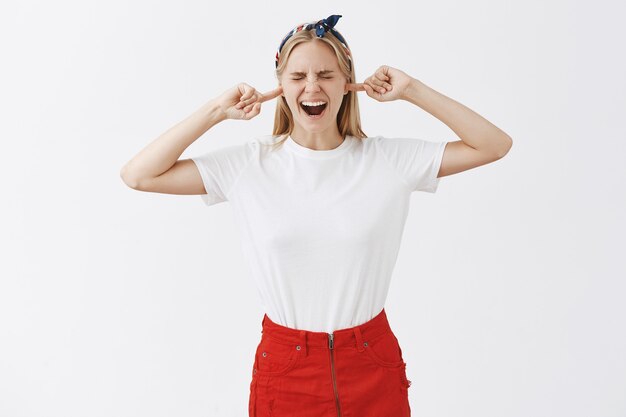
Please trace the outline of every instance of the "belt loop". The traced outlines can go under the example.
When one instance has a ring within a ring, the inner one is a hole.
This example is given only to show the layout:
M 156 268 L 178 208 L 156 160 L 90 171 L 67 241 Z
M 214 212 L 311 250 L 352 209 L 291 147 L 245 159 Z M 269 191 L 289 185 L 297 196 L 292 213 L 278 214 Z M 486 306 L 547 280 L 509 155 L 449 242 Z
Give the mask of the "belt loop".
M 356 339 L 357 349 L 359 352 L 363 352 L 364 351 L 363 342 L 361 331 L 359 326 L 355 326 L 354 331 Z
M 307 356 L 307 338 L 306 331 L 302 330 L 300 330 L 301 346 L 301 353 L 299 353 L 305 357 Z

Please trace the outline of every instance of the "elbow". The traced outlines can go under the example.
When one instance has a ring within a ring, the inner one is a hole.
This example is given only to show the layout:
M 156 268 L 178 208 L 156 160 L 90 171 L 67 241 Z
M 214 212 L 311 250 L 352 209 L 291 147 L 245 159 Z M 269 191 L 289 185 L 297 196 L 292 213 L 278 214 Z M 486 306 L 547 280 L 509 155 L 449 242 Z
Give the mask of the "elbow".
M 510 150 L 513 142 L 511 137 L 507 135 L 508 136 L 505 136 L 502 142 L 502 145 L 498 148 L 497 157 L 499 159 L 504 157 Z
M 125 165 L 120 171 L 120 177 L 125 184 L 129 187 L 136 190 L 139 188 L 138 181 L 135 177 L 133 177 L 127 172 L 127 168 Z

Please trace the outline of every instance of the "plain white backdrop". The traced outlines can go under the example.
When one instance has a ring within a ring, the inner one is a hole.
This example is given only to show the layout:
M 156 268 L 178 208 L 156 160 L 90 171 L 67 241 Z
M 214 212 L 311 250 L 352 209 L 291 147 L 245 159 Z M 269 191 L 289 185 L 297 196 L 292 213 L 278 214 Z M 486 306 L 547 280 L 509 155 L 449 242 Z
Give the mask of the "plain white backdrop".
M 144 193 L 127 188 L 119 176 L 121 167 L 153 139 L 234 84 L 245 82 L 264 92 L 275 88 L 274 57 L 281 38 L 296 24 L 342 14 L 336 27 L 345 37 L 353 53 L 358 83 L 384 64 L 396 67 L 480 114 L 513 137 L 513 149 L 500 161 L 441 179 L 437 194 L 414 193 L 386 309 L 407 363 L 413 416 L 449 417 L 622 417 L 626 415 L 625 199 L 626 109 L 625 5 L 617 1 L 442 1 L 434 2 L 281 2 L 29 1 L 3 3 L 0 27 L 0 107 L 2 215 L 0 222 L 0 417 L 84 417 L 247 416 L 249 383 L 263 313 L 243 259 L 229 202 L 207 208 L 200 197 Z M 379 103 L 359 92 L 363 129 L 368 135 L 405 136 L 439 141 L 460 139 L 445 124 L 408 102 Z M 275 102 L 269 101 L 252 121 L 227 120 L 207 132 L 183 153 L 182 159 L 272 132 Z

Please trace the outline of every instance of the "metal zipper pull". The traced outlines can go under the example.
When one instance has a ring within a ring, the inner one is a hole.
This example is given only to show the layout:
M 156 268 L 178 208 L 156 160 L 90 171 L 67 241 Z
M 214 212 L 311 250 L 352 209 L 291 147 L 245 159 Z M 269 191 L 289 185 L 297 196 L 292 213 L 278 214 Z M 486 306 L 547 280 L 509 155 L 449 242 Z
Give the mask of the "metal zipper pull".
M 330 333 L 329 334 L 329 348 L 332 349 L 333 349 L 334 343 L 333 338 L 334 340 L 334 334 Z

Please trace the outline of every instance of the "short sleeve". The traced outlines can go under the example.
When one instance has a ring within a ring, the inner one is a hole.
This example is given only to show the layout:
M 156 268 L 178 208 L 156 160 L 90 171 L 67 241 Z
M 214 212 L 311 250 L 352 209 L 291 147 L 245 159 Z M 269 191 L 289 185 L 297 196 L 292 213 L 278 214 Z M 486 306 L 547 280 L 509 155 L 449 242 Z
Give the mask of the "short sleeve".
M 241 145 L 234 145 L 221 148 L 191 158 L 195 164 L 201 177 L 207 194 L 201 194 L 202 201 L 208 206 L 227 201 L 229 193 L 241 173 L 251 159 L 255 145 L 252 141 Z
M 445 148 L 448 142 L 438 142 L 412 138 L 388 138 L 380 137 L 376 137 L 378 146 L 386 159 L 398 173 L 412 191 L 423 191 L 431 193 L 435 193 L 438 187 L 440 178 L 437 177 L 442 160 Z

